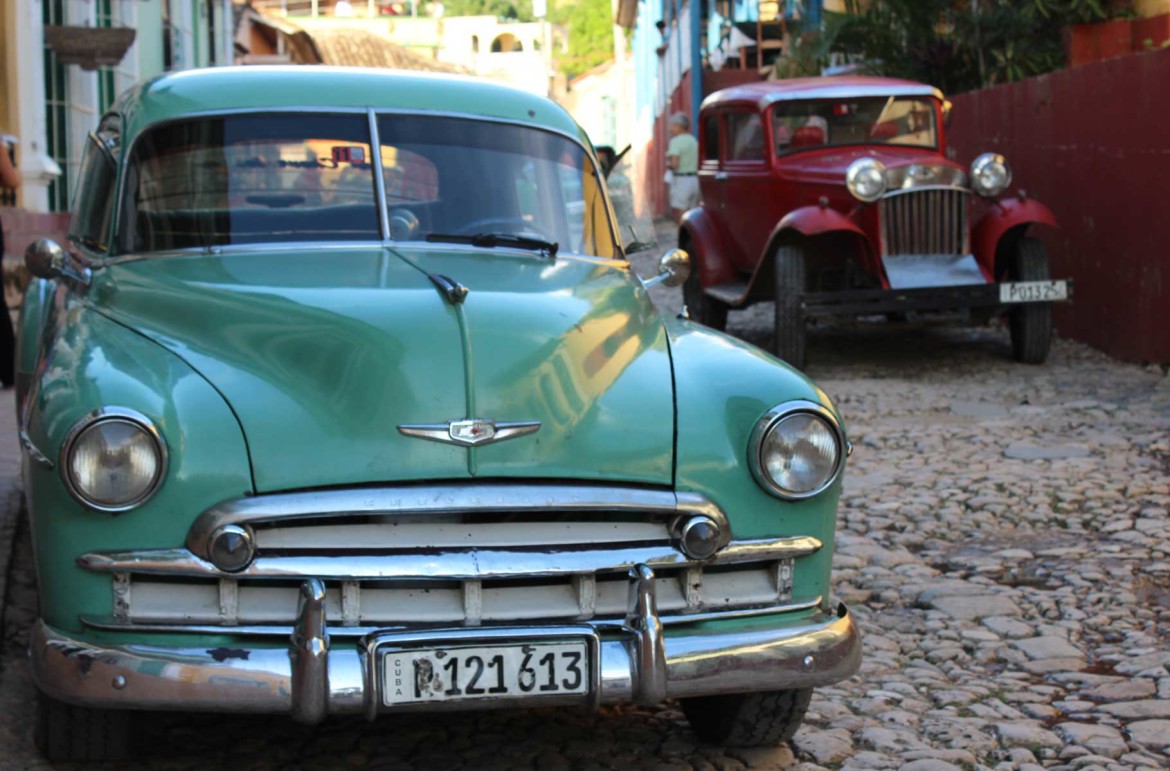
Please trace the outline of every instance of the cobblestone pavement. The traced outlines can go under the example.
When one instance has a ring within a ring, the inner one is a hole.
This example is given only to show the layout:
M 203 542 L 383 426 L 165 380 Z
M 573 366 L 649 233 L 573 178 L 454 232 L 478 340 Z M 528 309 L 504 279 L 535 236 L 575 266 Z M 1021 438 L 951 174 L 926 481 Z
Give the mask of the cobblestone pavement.
M 675 709 L 540 710 L 385 719 L 375 724 L 347 719 L 309 730 L 279 718 L 144 714 L 137 731 L 152 760 L 112 768 L 231 769 L 580 769 L 901 768 L 913 771 L 963 769 L 1097 769 L 1170 767 L 1170 381 L 1160 369 L 1119 363 L 1078 344 L 1059 341 L 1047 366 L 1031 367 L 1011 363 L 1004 329 L 859 323 L 815 329 L 810 345 L 810 372 L 844 412 L 855 448 L 846 476 L 835 565 L 837 590 L 856 612 L 866 635 L 863 671 L 849 682 L 817 691 L 806 725 L 788 748 L 727 752 L 698 742 Z M 32 692 L 22 649 L 35 606 L 26 534 L 18 542 L 9 586 L 0 689 L 0 767 L 47 768 L 31 748 Z M 750 314 L 732 314 L 732 332 L 767 345 L 767 307 Z M 12 474 L 12 421 L 4 424 L 0 472 Z M 663 306 L 678 308 L 678 292 L 654 290 Z M 654 254 L 638 256 L 639 272 L 652 273 Z

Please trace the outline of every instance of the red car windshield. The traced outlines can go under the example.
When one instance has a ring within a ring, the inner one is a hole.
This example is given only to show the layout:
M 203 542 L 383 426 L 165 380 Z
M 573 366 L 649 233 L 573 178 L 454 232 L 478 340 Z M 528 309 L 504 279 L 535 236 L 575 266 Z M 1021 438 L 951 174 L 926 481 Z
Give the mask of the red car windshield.
M 892 97 L 853 98 L 784 102 L 775 106 L 773 113 L 773 128 L 777 155 L 818 147 L 877 143 L 932 148 L 937 148 L 936 105 L 932 99 L 917 97 Z

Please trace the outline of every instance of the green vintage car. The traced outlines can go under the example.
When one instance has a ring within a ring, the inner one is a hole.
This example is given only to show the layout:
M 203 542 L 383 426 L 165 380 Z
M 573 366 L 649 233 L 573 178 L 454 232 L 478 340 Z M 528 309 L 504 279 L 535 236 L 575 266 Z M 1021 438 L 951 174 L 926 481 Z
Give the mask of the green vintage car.
M 40 240 L 25 255 L 33 279 L 21 312 L 17 397 L 42 614 L 31 633 L 31 668 L 41 695 L 37 740 L 50 758 L 100 758 L 124 752 L 128 710 L 268 712 L 315 724 L 334 715 L 551 705 L 653 704 L 676 698 L 700 738 L 743 745 L 780 742 L 797 730 L 814 687 L 850 677 L 860 663 L 860 637 L 850 613 L 830 598 L 830 570 L 840 479 L 849 445 L 829 398 L 803 376 L 754 347 L 654 309 L 645 287 L 685 280 L 687 254 L 668 252 L 657 277 L 644 281 L 631 273 L 589 140 L 553 102 L 479 80 L 325 68 L 223 68 L 167 75 L 127 92 L 89 137 L 67 247 Z

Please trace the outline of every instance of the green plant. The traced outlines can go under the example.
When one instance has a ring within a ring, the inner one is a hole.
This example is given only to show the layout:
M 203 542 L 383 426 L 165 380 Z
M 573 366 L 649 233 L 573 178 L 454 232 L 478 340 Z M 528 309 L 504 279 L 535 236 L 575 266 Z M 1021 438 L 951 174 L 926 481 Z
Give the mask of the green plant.
M 1064 66 L 1063 33 L 1066 25 L 1099 21 L 1132 13 L 1131 0 L 873 0 L 865 5 L 857 0 L 847 0 L 848 15 L 833 38 L 833 50 L 863 56 L 866 69 L 873 73 L 929 82 L 952 93 L 1023 79 Z

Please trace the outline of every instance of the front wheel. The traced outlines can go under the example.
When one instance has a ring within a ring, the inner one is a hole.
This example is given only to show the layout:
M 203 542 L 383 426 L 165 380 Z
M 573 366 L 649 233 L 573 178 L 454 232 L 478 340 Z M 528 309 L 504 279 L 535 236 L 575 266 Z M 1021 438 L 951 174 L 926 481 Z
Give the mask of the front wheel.
M 38 691 L 36 720 L 34 734 L 36 745 L 47 760 L 54 761 L 69 761 L 92 762 L 124 759 L 128 754 L 129 730 L 129 714 L 124 711 L 94 709 L 66 704 Z
M 795 368 L 802 369 L 805 363 L 806 329 L 803 301 L 805 289 L 806 259 L 804 250 L 800 246 L 787 245 L 778 247 L 774 256 L 775 278 L 775 295 L 774 346 L 776 355 Z
M 794 690 L 686 698 L 680 700 L 680 705 L 692 729 L 701 740 L 729 747 L 775 746 L 790 739 L 797 731 L 805 716 L 813 693 L 812 689 Z
M 725 331 L 729 307 L 726 304 L 705 293 L 700 282 L 697 266 L 693 265 L 691 272 L 683 286 L 683 295 L 688 317 L 692 320 L 719 331 Z
M 1045 362 L 1050 350 L 1052 330 L 1051 307 L 1048 303 L 1020 304 L 1010 310 L 1009 325 L 1013 356 L 1018 363 L 1041 364 Z M 1047 281 L 1050 277 L 1047 254 L 1042 242 L 1031 238 L 1021 238 L 1008 269 L 1009 279 L 1017 281 Z

